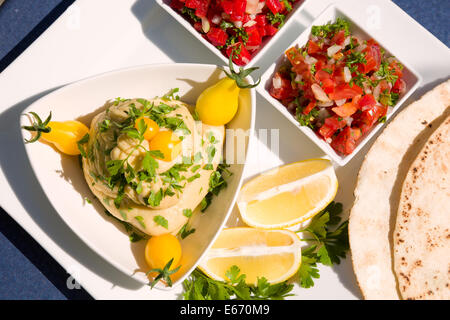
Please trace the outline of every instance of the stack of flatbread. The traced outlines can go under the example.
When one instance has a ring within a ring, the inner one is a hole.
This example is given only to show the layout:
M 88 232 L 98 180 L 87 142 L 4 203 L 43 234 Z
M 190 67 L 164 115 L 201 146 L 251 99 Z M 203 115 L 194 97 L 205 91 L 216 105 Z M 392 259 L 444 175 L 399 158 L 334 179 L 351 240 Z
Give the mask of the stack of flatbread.
M 349 233 L 351 252 L 354 270 L 364 298 L 369 299 L 450 299 L 450 106 L 450 79 L 435 88 L 407 107 L 387 126 L 374 143 L 361 166 L 355 191 L 355 202 L 350 214 Z

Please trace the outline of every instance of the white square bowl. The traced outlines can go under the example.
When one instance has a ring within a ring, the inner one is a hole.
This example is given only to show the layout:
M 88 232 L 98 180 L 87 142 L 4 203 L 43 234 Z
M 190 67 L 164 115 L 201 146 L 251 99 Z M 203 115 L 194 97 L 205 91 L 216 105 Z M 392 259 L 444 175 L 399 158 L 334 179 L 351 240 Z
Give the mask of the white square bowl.
M 265 53 L 277 40 L 279 38 L 292 22 L 296 13 L 302 10 L 303 6 L 310 0 L 301 0 L 294 5 L 292 10 L 286 17 L 285 23 L 279 31 L 275 35 L 271 37 L 267 37 L 263 40 L 261 48 L 253 55 L 251 61 L 244 67 L 249 68 L 257 64 L 261 60 Z M 170 0 L 156 0 L 157 3 L 191 33 L 195 37 L 202 43 L 212 52 L 217 55 L 227 66 L 230 60 L 218 49 L 208 41 L 180 14 L 170 7 Z M 240 66 L 234 65 L 236 67 Z
M 386 121 L 388 121 L 413 92 L 416 90 L 421 82 L 421 78 L 419 74 L 411 68 L 407 61 L 401 56 L 396 56 L 394 52 L 390 51 L 388 47 L 384 46 L 382 38 L 373 36 L 365 30 L 350 17 L 340 10 L 338 4 L 330 6 L 326 9 L 313 21 L 312 25 L 308 28 L 289 46 L 282 51 L 282 55 L 265 71 L 261 78 L 261 83 L 256 90 L 290 121 L 293 123 L 319 147 L 334 161 L 339 165 L 343 166 L 349 162 L 364 146 L 384 125 L 384 123 L 379 123 L 373 127 L 371 131 L 365 135 L 355 149 L 350 155 L 342 156 L 337 153 L 328 143 L 318 137 L 314 131 L 310 128 L 305 126 L 301 126 L 296 119 L 281 102 L 271 96 L 269 91 L 273 76 L 280 66 L 284 64 L 287 60 L 284 53 L 288 49 L 295 46 L 299 47 L 303 47 L 307 42 L 311 33 L 312 26 L 323 25 L 330 22 L 334 22 L 338 18 L 344 18 L 350 22 L 350 29 L 353 34 L 367 40 L 371 38 L 378 42 L 388 55 L 395 56 L 404 67 L 403 72 L 403 78 L 406 83 L 406 91 L 400 98 L 395 106 L 389 110 L 386 116 Z M 390 30 L 386 30 L 386 36 L 395 37 L 395 32 Z
M 63 220 L 88 246 L 115 267 L 142 283 L 149 283 L 145 273 L 149 268 L 144 261 L 144 251 L 145 241 L 131 243 L 122 225 L 112 218 L 105 215 L 103 206 L 91 192 L 85 180 L 77 157 L 61 154 L 47 144 L 36 142 L 25 146 L 31 166 L 47 198 Z M 106 101 L 117 97 L 128 98 L 142 97 L 150 99 L 164 94 L 173 88 L 179 88 L 181 100 L 193 105 L 201 92 L 226 75 L 216 65 L 190 64 L 163 64 L 140 66 L 111 72 L 67 85 L 43 97 L 28 107 L 23 113 L 33 111 L 45 118 L 52 110 L 53 120 L 60 121 L 77 119 L 89 126 L 92 118 L 101 110 Z M 230 145 L 236 149 L 224 154 L 225 161 L 232 164 L 229 169 L 233 174 L 227 181 L 228 185 L 218 196 L 214 196 L 212 203 L 204 213 L 194 213 L 189 222 L 190 228 L 195 228 L 196 232 L 181 240 L 182 252 L 182 264 L 178 278 L 173 282 L 174 286 L 182 282 L 184 278 L 192 272 L 207 249 L 211 246 L 232 210 L 242 183 L 242 175 L 251 135 L 242 144 L 226 142 L 226 147 Z M 225 128 L 252 132 L 254 127 L 255 89 L 241 89 L 239 97 L 239 109 L 233 120 Z M 230 161 L 230 155 L 236 154 L 239 149 L 241 161 Z M 21 125 L 29 125 L 28 117 L 21 117 Z M 23 138 L 29 138 L 29 132 L 22 130 Z M 247 82 L 254 83 L 249 76 Z M 91 205 L 85 199 L 93 200 Z M 156 288 L 166 288 L 158 284 Z M 237 140 L 239 136 L 230 138 Z

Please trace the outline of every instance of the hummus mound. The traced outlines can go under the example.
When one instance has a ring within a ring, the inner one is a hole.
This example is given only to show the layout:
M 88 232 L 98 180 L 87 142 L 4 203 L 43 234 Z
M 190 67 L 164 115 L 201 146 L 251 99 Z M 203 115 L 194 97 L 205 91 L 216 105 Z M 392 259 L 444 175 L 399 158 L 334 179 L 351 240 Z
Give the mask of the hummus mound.
M 210 126 L 194 120 L 190 111 L 194 108 L 178 100 L 167 101 L 159 99 L 148 100 L 142 99 L 128 99 L 107 103 L 105 111 L 97 115 L 92 121 L 89 134 L 89 140 L 86 147 L 86 156 L 82 160 L 84 176 L 91 190 L 109 212 L 115 217 L 132 225 L 148 235 L 175 234 L 187 223 L 191 212 L 200 204 L 208 192 L 211 174 L 216 170 L 221 159 L 225 133 L 224 126 Z M 175 159 L 169 162 L 161 160 L 154 153 L 150 153 L 148 141 L 139 139 L 126 132 L 134 126 L 134 120 L 143 114 L 157 122 L 161 131 L 172 130 L 182 141 L 182 153 Z M 148 154 L 152 155 L 151 164 L 152 170 L 148 170 Z

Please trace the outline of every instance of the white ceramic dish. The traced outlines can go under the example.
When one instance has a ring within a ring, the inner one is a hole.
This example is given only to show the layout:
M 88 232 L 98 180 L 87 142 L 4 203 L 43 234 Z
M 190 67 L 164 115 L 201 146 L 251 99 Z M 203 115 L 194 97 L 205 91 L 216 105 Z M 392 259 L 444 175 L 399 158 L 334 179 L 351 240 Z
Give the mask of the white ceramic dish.
M 294 19 L 294 17 L 303 7 L 309 0 L 298 1 L 293 7 L 293 9 L 287 16 L 285 22 L 283 26 L 274 36 L 265 38 L 262 43 L 262 47 L 254 54 L 251 60 L 245 67 L 248 68 L 257 65 L 269 48 L 276 43 L 278 38 L 280 38 L 286 29 L 287 29 Z M 205 39 L 201 35 L 184 17 L 170 7 L 170 0 L 156 0 L 157 3 L 174 18 L 183 26 L 195 37 L 222 60 L 227 66 L 229 62 L 227 57 L 223 55 L 221 51 Z
M 41 143 L 26 144 L 26 150 L 33 170 L 42 188 L 53 206 L 69 227 L 95 251 L 114 266 L 143 283 L 149 283 L 145 274 L 149 269 L 144 260 L 144 251 L 145 241 L 130 243 L 128 236 L 121 225 L 104 214 L 104 208 L 90 191 L 84 179 L 77 157 L 64 156 L 48 145 Z M 165 94 L 172 88 L 179 88 L 181 100 L 194 105 L 197 97 L 204 89 L 213 84 L 225 75 L 217 66 L 196 64 L 167 64 L 142 66 L 107 73 L 74 83 L 57 90 L 33 103 L 24 112 L 33 111 L 43 116 L 52 111 L 53 119 L 57 121 L 77 119 L 89 126 L 91 120 L 106 101 L 116 97 L 131 98 L 151 98 Z M 181 282 L 193 270 L 224 224 L 233 207 L 237 193 L 241 186 L 244 163 L 231 164 L 229 169 L 233 174 L 228 181 L 228 187 L 223 190 L 218 197 L 214 197 L 210 207 L 203 213 L 194 214 L 189 225 L 197 231 L 181 241 L 183 255 L 179 278 L 174 282 L 174 286 Z M 253 130 L 254 122 L 255 95 L 254 90 L 245 89 L 240 91 L 239 102 L 239 111 L 233 120 L 227 124 L 226 129 Z M 28 117 L 21 117 L 21 125 L 29 124 Z M 249 139 L 247 139 L 243 150 L 246 155 Z M 29 137 L 29 133 L 22 129 L 23 138 Z M 90 199 L 94 202 L 90 205 L 85 199 Z M 166 288 L 158 283 L 157 288 Z M 240 147 L 235 142 L 234 147 Z M 247 81 L 252 82 L 250 76 Z
M 275 107 L 282 114 L 293 123 L 340 166 L 346 165 L 365 145 L 384 125 L 384 123 L 380 123 L 373 127 L 371 131 L 364 136 L 362 140 L 350 155 L 343 156 L 339 154 L 326 142 L 318 137 L 314 131 L 308 127 L 299 125 L 298 121 L 294 117 L 281 102 L 271 96 L 269 92 L 273 76 L 280 66 L 287 61 L 284 53 L 287 49 L 295 46 L 299 48 L 304 46 L 307 42 L 311 33 L 312 26 L 322 25 L 336 21 L 337 18 L 344 18 L 350 22 L 350 27 L 351 33 L 363 39 L 367 40 L 371 38 L 375 39 L 386 52 L 388 56 L 395 56 L 404 66 L 403 72 L 406 85 L 406 91 L 400 98 L 396 105 L 387 112 L 386 121 L 390 119 L 400 108 L 401 106 L 418 87 L 421 82 L 421 77 L 411 66 L 407 58 L 402 55 L 397 55 L 395 51 L 390 50 L 389 46 L 384 45 L 383 38 L 374 36 L 368 32 L 342 11 L 338 9 L 336 5 L 331 5 L 316 18 L 309 28 L 308 28 L 289 46 L 283 50 L 281 56 L 266 70 L 261 78 L 261 85 L 256 90 Z

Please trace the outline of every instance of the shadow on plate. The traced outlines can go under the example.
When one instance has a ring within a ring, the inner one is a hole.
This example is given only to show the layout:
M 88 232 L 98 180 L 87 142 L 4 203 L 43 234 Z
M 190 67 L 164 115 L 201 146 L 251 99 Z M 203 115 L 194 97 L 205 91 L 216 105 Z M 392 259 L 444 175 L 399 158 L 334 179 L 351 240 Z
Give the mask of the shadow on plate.
M 3 149 L 9 151 L 0 153 L 0 166 L 13 191 L 34 222 L 56 243 L 75 260 L 99 276 L 110 282 L 113 286 L 117 285 L 132 290 L 136 290 L 142 287 L 142 284 L 116 269 L 87 246 L 63 221 L 47 199 L 31 168 L 23 143 L 19 123 L 23 110 L 35 101 L 56 89 L 54 88 L 28 98 L 11 107 L 0 115 L 0 126 L 4 131 L 0 137 L 0 142 Z M 67 278 L 67 273 L 62 286 L 60 281 L 56 281 L 51 274 L 48 278 L 59 289 L 70 297 L 65 282 Z M 36 266 L 46 275 L 54 271 L 43 268 L 42 264 Z M 22 246 L 17 246 L 27 257 L 31 254 Z M 63 164 L 67 161 L 63 155 L 62 160 Z

